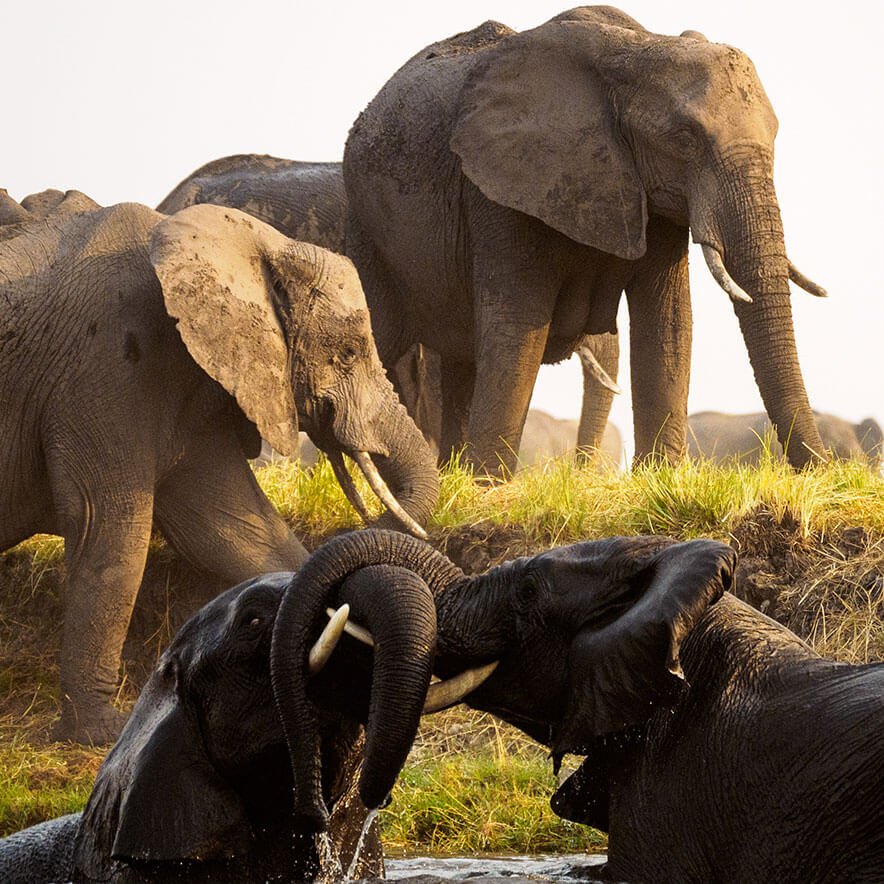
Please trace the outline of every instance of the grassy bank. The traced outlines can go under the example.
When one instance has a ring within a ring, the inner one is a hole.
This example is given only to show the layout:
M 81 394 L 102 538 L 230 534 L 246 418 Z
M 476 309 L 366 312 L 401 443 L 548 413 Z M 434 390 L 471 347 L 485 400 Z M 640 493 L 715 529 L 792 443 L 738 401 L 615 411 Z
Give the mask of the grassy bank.
M 429 527 L 431 540 L 464 568 L 473 571 L 557 544 L 618 534 L 661 533 L 683 538 L 709 536 L 729 542 L 740 552 L 739 593 L 810 640 L 821 653 L 848 661 L 884 660 L 884 481 L 856 463 L 840 463 L 796 473 L 772 459 L 753 470 L 692 463 L 620 473 L 581 469 L 563 459 L 523 472 L 508 484 L 479 481 L 458 465 L 444 472 L 439 504 Z M 487 851 L 551 852 L 580 850 L 603 844 L 581 828 L 556 819 L 547 803 L 555 782 L 545 750 L 487 716 L 454 711 L 428 717 L 383 821 L 385 839 L 392 850 L 456 852 Z M 0 556 L 0 834 L 82 806 L 103 752 L 51 743 L 50 726 L 57 713 L 57 656 L 60 637 L 60 590 L 63 577 L 62 549 L 58 539 L 36 538 Z M 152 544 L 147 571 L 126 649 L 121 704 L 131 703 L 144 676 L 183 618 L 222 587 L 189 569 L 157 538 Z M 288 521 L 313 546 L 331 534 L 360 526 L 326 464 L 308 473 L 291 464 L 276 464 L 259 472 L 259 481 Z

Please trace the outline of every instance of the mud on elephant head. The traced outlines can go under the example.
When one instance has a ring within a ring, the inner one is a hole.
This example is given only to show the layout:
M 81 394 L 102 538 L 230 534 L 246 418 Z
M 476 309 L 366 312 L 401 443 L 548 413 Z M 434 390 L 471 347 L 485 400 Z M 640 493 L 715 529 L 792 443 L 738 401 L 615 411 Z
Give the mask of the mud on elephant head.
M 0 550 L 41 531 L 64 535 L 67 572 L 61 664 L 63 711 L 59 735 L 102 742 L 116 736 L 122 723 L 107 703 L 116 691 L 120 653 L 144 566 L 152 521 L 181 555 L 230 584 L 264 572 L 296 568 L 307 555 L 258 486 L 245 458 L 258 455 L 261 434 L 282 452 L 295 451 L 300 426 L 327 452 L 348 497 L 364 515 L 367 511 L 344 464 L 344 455 L 354 458 L 391 512 L 381 518 L 419 533 L 439 494 L 434 455 L 398 400 L 377 357 L 359 277 L 348 260 L 317 247 L 293 241 L 245 213 L 208 205 L 194 206 L 168 218 L 137 204 L 78 212 L 53 223 L 29 222 L 0 248 L 0 442 L 7 455 L 0 482 L 8 492 L 0 502 Z
M 151 674 L 121 735 L 102 764 L 83 814 L 58 818 L 0 841 L 0 878 L 34 884 L 49 881 L 219 881 L 316 880 L 321 865 L 312 830 L 292 809 L 299 796 L 283 724 L 292 720 L 282 672 L 291 648 L 276 635 L 297 609 L 300 596 L 340 549 L 358 542 L 358 532 L 317 551 L 298 573 L 283 572 L 255 578 L 223 593 L 196 613 L 179 631 Z M 433 600 L 427 588 L 407 571 L 405 582 L 388 579 L 381 583 L 355 580 L 334 599 L 339 610 L 330 622 L 324 613 L 310 627 L 301 668 L 319 738 L 312 750 L 320 792 L 331 811 L 329 856 L 325 860 L 351 870 L 351 877 L 383 876 L 383 859 L 374 809 L 387 798 L 415 735 L 430 678 L 436 627 Z M 373 635 L 373 647 L 344 633 L 348 613 Z
M 468 442 L 474 461 L 493 470 L 500 460 L 511 471 L 539 363 L 559 361 L 572 353 L 582 335 L 615 332 L 618 302 L 624 290 L 629 306 L 636 457 L 679 457 L 684 452 L 691 342 L 688 239 L 702 245 L 710 270 L 732 299 L 763 401 L 794 466 L 824 456 L 799 367 L 790 303 L 789 279 L 818 295 L 824 292 L 797 271 L 788 259 L 772 174 L 777 119 L 750 60 L 736 48 L 711 42 L 694 32 L 679 36 L 656 35 L 611 6 L 575 8 L 520 34 L 495 21 L 426 47 L 398 70 L 354 123 L 345 149 L 344 170 L 350 214 L 347 248 L 362 276 L 383 361 L 390 364 L 415 340 L 437 349 L 443 361 L 443 450 Z

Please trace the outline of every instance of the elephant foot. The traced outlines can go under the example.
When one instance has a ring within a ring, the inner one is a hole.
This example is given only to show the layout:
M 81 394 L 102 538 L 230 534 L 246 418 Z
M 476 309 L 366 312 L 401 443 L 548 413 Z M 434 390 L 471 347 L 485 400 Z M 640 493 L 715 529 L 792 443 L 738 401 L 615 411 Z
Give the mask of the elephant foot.
M 93 698 L 88 702 L 73 703 L 66 697 L 63 703 L 61 716 L 52 729 L 52 739 L 89 745 L 102 745 L 115 742 L 128 718 L 128 714 L 110 706 L 103 698 L 98 702 Z

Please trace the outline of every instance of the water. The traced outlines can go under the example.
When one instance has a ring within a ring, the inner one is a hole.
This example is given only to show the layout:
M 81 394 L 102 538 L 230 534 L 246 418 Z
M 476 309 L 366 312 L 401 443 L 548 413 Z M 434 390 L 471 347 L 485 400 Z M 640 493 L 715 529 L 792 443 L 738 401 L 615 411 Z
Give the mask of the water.
M 537 881 L 574 882 L 586 884 L 596 880 L 595 873 L 606 860 L 605 854 L 576 854 L 555 856 L 457 857 L 435 857 L 385 858 L 386 879 L 402 881 L 424 875 L 430 875 L 442 880 L 457 881 L 479 881 L 483 878 L 530 878 Z
M 348 869 L 347 878 L 351 880 L 357 866 L 367 833 L 372 824 L 378 815 L 380 809 L 376 808 L 369 811 L 364 821 L 362 831 L 358 841 L 350 864 Z
M 323 831 L 317 836 L 317 844 L 320 856 L 320 874 L 317 879 L 318 884 L 329 884 L 333 882 L 342 880 L 344 876 L 343 871 L 337 851 L 327 832 Z

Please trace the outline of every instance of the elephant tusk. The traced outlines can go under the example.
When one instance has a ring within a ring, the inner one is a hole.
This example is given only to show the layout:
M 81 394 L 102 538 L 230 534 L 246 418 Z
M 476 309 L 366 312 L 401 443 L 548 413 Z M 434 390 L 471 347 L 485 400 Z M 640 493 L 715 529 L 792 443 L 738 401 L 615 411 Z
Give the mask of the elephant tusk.
M 814 296 L 824 298 L 829 297 L 826 289 L 814 282 L 804 275 L 789 261 L 789 279 L 805 291 Z
M 598 361 L 595 355 L 589 346 L 584 343 L 577 347 L 576 352 L 582 363 L 585 370 L 597 381 L 603 386 L 616 394 L 621 394 L 622 390 L 618 384 L 611 378 Z
M 333 652 L 346 628 L 350 609 L 349 604 L 345 604 L 333 612 L 328 623 L 320 636 L 312 647 L 308 656 L 309 675 L 315 675 L 322 670 Z
M 422 714 L 426 714 L 440 711 L 459 702 L 468 694 L 480 686 L 491 675 L 500 661 L 495 661 L 484 666 L 467 670 L 447 680 L 431 684 L 423 707 Z
M 327 453 L 335 476 L 347 499 L 358 513 L 366 524 L 371 521 L 370 513 L 345 465 L 342 453 L 338 450 L 333 450 Z
M 403 527 L 422 540 L 427 540 L 428 536 L 423 528 L 410 516 L 396 499 L 381 476 L 367 451 L 355 451 L 352 456 L 364 474 L 372 490 L 391 513 L 399 520 Z
M 375 643 L 372 634 L 366 629 L 351 621 L 347 620 L 344 626 L 344 632 L 350 635 L 354 638 L 363 643 L 373 647 Z M 326 610 L 327 615 L 332 618 L 337 614 L 334 608 L 329 607 Z
M 728 273 L 725 267 L 721 256 L 715 248 L 707 244 L 701 244 L 703 254 L 712 276 L 721 288 L 735 301 L 742 301 L 746 303 L 752 303 L 752 298 L 738 286 Z

